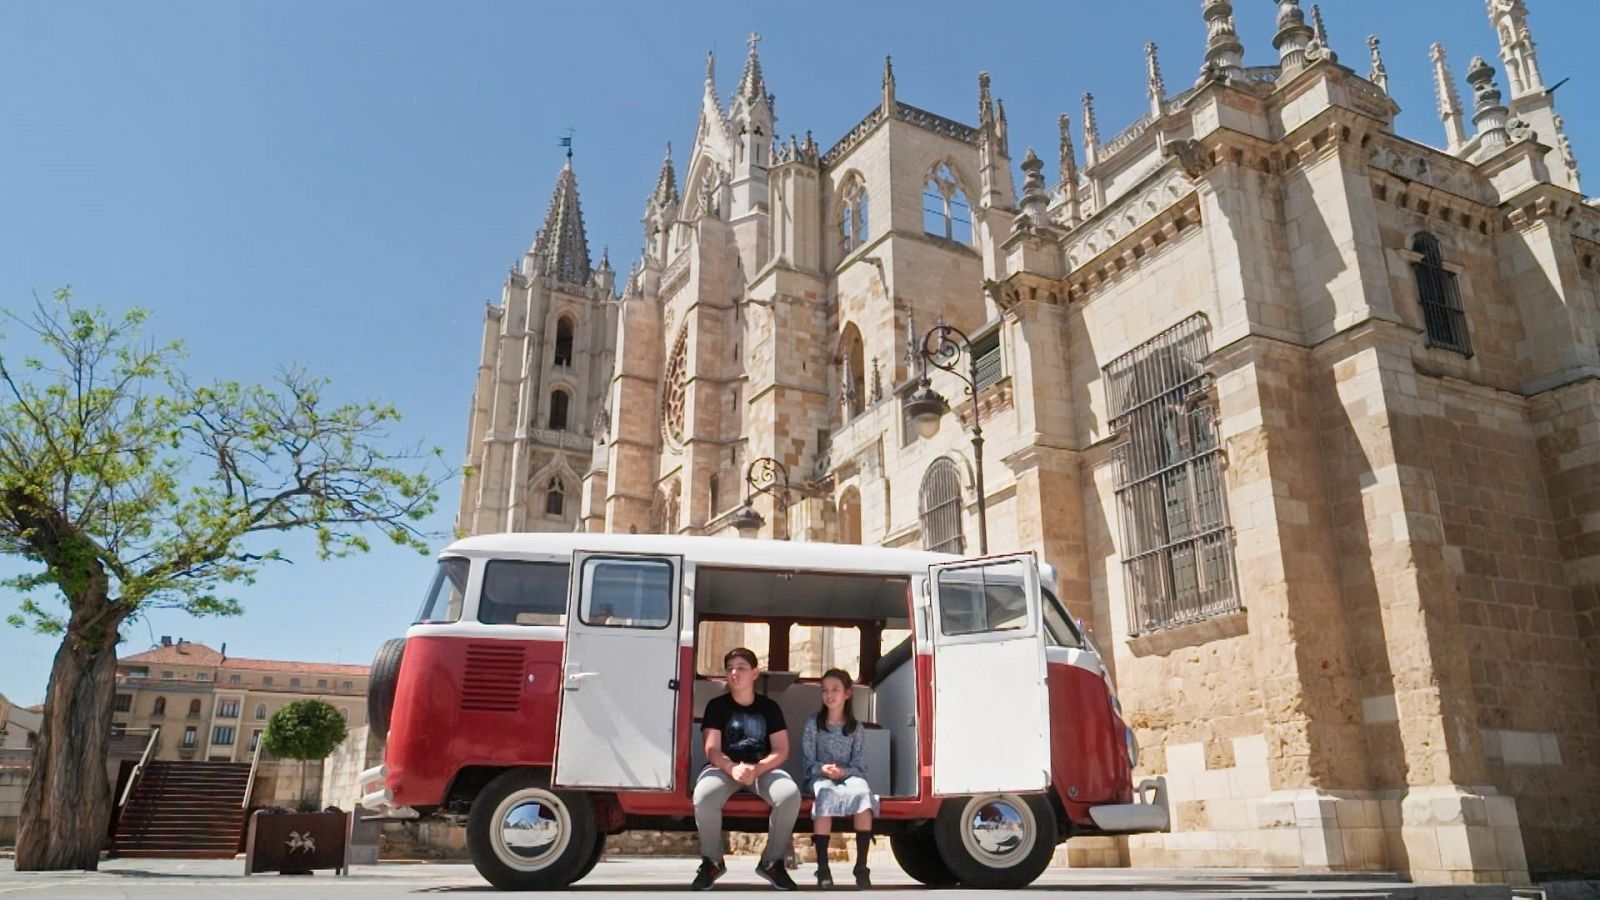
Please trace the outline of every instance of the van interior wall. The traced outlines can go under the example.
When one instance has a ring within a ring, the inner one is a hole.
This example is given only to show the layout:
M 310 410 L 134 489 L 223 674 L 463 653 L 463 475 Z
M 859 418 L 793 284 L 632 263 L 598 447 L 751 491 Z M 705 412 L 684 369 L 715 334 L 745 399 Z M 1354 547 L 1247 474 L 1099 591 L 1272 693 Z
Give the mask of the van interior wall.
M 910 628 L 909 581 L 902 576 L 867 576 L 737 569 L 699 569 L 695 579 L 696 618 L 778 626 L 790 624 L 856 626 L 865 634 L 873 622 L 886 629 L 903 630 Z M 867 729 L 868 781 L 881 797 L 915 796 L 917 790 L 916 685 L 909 644 L 880 661 L 873 660 L 874 673 L 852 672 L 857 679 L 871 678 L 872 684 L 855 683 L 852 690 L 852 711 Z M 765 658 L 756 690 L 780 703 L 791 738 L 791 755 L 784 768 L 804 785 L 800 741 L 806 720 L 821 710 L 820 672 L 806 671 L 803 679 L 790 661 L 777 660 L 790 668 L 773 670 Z M 705 760 L 699 725 L 708 701 L 726 690 L 723 680 L 696 674 L 693 693 L 695 727 L 691 740 L 691 772 L 698 772 Z M 696 647 L 695 659 L 704 659 L 702 648 Z M 702 672 L 713 668 L 702 663 Z

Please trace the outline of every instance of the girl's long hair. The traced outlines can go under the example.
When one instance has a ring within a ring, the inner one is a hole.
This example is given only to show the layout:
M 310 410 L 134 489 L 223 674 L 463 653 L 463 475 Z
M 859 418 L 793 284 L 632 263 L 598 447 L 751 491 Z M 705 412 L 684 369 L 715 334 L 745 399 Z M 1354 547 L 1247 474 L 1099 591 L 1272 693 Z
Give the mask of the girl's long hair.
M 847 697 L 843 707 L 844 719 L 843 733 L 851 736 L 858 726 L 858 722 L 853 712 L 853 680 L 850 674 L 843 669 L 833 668 L 823 674 L 821 681 L 825 681 L 830 678 L 836 679 L 844 686 Z M 819 731 L 825 731 L 827 727 L 829 711 L 824 703 L 816 716 L 816 723 Z

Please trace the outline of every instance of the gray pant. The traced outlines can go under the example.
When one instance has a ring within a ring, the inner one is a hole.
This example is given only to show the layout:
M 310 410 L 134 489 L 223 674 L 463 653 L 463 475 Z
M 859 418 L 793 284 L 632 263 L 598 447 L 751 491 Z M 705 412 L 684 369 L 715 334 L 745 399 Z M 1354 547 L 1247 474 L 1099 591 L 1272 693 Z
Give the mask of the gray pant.
M 781 769 L 774 769 L 759 777 L 753 787 L 754 792 L 770 805 L 768 841 L 762 855 L 762 862 L 783 861 L 791 845 L 793 829 L 799 812 L 801 797 L 800 789 L 788 772 Z M 694 786 L 693 801 L 702 857 L 720 862 L 723 858 L 722 810 L 728 798 L 741 789 L 751 789 L 720 770 L 708 766 L 701 773 Z

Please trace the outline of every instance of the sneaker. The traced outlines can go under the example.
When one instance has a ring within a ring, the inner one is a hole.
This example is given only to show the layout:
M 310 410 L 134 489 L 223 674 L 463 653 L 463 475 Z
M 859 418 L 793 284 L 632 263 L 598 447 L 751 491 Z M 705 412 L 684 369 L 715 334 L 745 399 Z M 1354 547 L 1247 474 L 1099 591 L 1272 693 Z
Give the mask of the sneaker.
M 870 869 L 866 867 L 856 867 L 853 872 L 857 888 L 865 889 L 871 887 L 870 873 Z
M 728 871 L 725 863 L 703 858 L 691 886 L 692 890 L 700 891 L 709 890 L 715 881 Z
M 827 889 L 834 887 L 834 882 L 831 876 L 831 872 L 825 869 L 819 868 L 816 874 L 817 885 L 819 889 Z
M 797 886 L 790 876 L 782 860 L 781 859 L 770 862 L 761 862 L 756 868 L 756 874 L 769 883 L 776 889 L 782 891 L 791 891 L 796 890 Z

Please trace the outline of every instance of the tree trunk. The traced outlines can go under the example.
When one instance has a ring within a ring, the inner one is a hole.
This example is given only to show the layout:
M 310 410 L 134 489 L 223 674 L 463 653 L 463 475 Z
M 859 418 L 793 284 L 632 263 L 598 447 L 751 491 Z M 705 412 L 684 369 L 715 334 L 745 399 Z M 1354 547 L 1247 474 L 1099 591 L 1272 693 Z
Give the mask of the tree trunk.
M 15 871 L 96 869 L 112 809 L 111 787 L 107 773 L 107 757 L 116 668 L 116 625 L 100 626 L 95 640 L 79 640 L 70 629 L 54 659 L 30 780 L 24 795 L 17 838 Z

